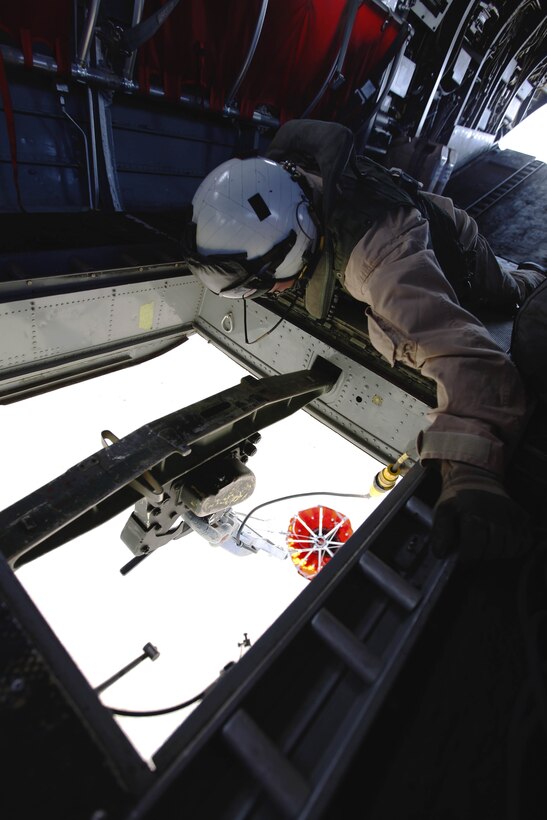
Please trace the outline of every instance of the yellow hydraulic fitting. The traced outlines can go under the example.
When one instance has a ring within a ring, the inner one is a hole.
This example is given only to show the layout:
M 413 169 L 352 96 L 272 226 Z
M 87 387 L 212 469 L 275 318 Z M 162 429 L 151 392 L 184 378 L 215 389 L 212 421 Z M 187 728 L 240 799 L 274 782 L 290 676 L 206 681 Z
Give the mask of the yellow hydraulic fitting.
M 394 463 L 385 467 L 375 475 L 368 494 L 372 497 L 386 493 L 394 487 L 403 469 L 403 464 L 408 458 L 408 453 L 403 453 Z

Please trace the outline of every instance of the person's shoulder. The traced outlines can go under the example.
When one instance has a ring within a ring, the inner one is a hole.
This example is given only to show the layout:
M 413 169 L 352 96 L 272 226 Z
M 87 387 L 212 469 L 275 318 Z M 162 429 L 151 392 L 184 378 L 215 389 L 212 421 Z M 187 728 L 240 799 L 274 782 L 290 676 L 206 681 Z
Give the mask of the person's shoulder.
M 443 210 L 452 211 L 455 207 L 454 203 L 452 199 L 448 197 L 426 191 L 421 191 L 421 196 L 433 203 L 439 207 L 443 208 Z

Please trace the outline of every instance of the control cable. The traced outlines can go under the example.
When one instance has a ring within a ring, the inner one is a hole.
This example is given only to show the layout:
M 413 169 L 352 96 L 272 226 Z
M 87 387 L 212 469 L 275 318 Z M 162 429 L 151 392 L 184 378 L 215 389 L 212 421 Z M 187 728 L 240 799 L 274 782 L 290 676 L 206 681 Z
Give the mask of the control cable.
M 106 707 L 112 714 L 120 716 L 137 717 L 145 717 L 158 716 L 174 712 L 183 709 L 204 698 L 207 690 L 204 691 L 184 702 L 173 706 L 155 710 L 145 711 L 137 711 L 121 709 L 114 707 Z
M 255 506 L 250 512 L 245 515 L 235 535 L 236 542 L 240 543 L 239 538 L 240 534 L 248 519 L 252 517 L 255 512 L 260 509 L 271 504 L 302 497 L 318 495 L 325 495 L 338 497 L 367 499 L 371 496 L 367 494 L 362 494 L 346 493 L 323 491 L 298 493 L 272 499 Z
M 147 710 L 143 711 L 137 710 L 129 710 L 106 706 L 109 712 L 114 715 L 132 717 L 147 717 L 160 716 L 181 710 L 203 699 L 216 684 L 223 674 L 229 670 L 236 662 L 230 661 L 221 671 L 218 677 L 208 686 L 201 692 L 193 697 L 179 704 L 169 707 L 153 710 Z
M 245 342 L 248 346 L 257 343 L 277 329 L 282 322 L 286 320 L 302 293 L 297 281 L 293 287 L 292 300 L 276 323 L 271 328 L 260 335 L 255 339 L 251 341 L 248 337 L 247 304 L 247 300 L 243 298 L 244 333 Z M 265 297 L 271 299 L 276 299 L 279 294 L 269 294 Z

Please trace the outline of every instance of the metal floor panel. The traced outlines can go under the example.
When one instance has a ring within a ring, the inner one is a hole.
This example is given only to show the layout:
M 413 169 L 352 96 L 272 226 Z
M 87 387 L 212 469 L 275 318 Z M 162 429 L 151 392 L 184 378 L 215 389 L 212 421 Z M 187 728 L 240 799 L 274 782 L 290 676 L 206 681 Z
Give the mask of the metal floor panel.
M 445 195 L 453 198 L 456 205 L 466 209 L 470 208 L 478 223 L 480 232 L 486 237 L 497 255 L 516 262 L 533 261 L 543 265 L 547 265 L 547 246 L 545 240 L 545 213 L 547 209 L 547 166 L 528 155 L 514 151 L 494 149 L 482 155 L 465 167 L 450 180 L 445 190 Z

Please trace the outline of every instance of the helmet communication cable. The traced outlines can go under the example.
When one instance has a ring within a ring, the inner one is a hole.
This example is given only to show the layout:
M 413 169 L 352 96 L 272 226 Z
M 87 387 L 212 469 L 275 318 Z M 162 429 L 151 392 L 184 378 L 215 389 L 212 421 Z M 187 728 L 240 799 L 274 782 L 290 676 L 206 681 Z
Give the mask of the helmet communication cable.
M 281 323 L 285 320 L 294 306 L 299 295 L 299 289 L 297 288 L 294 292 L 292 301 L 284 313 L 274 325 L 274 326 L 267 331 L 263 333 L 255 339 L 251 341 L 248 336 L 247 309 L 247 300 L 243 298 L 244 331 L 244 337 L 246 345 L 251 345 L 260 341 L 269 335 L 278 328 Z

